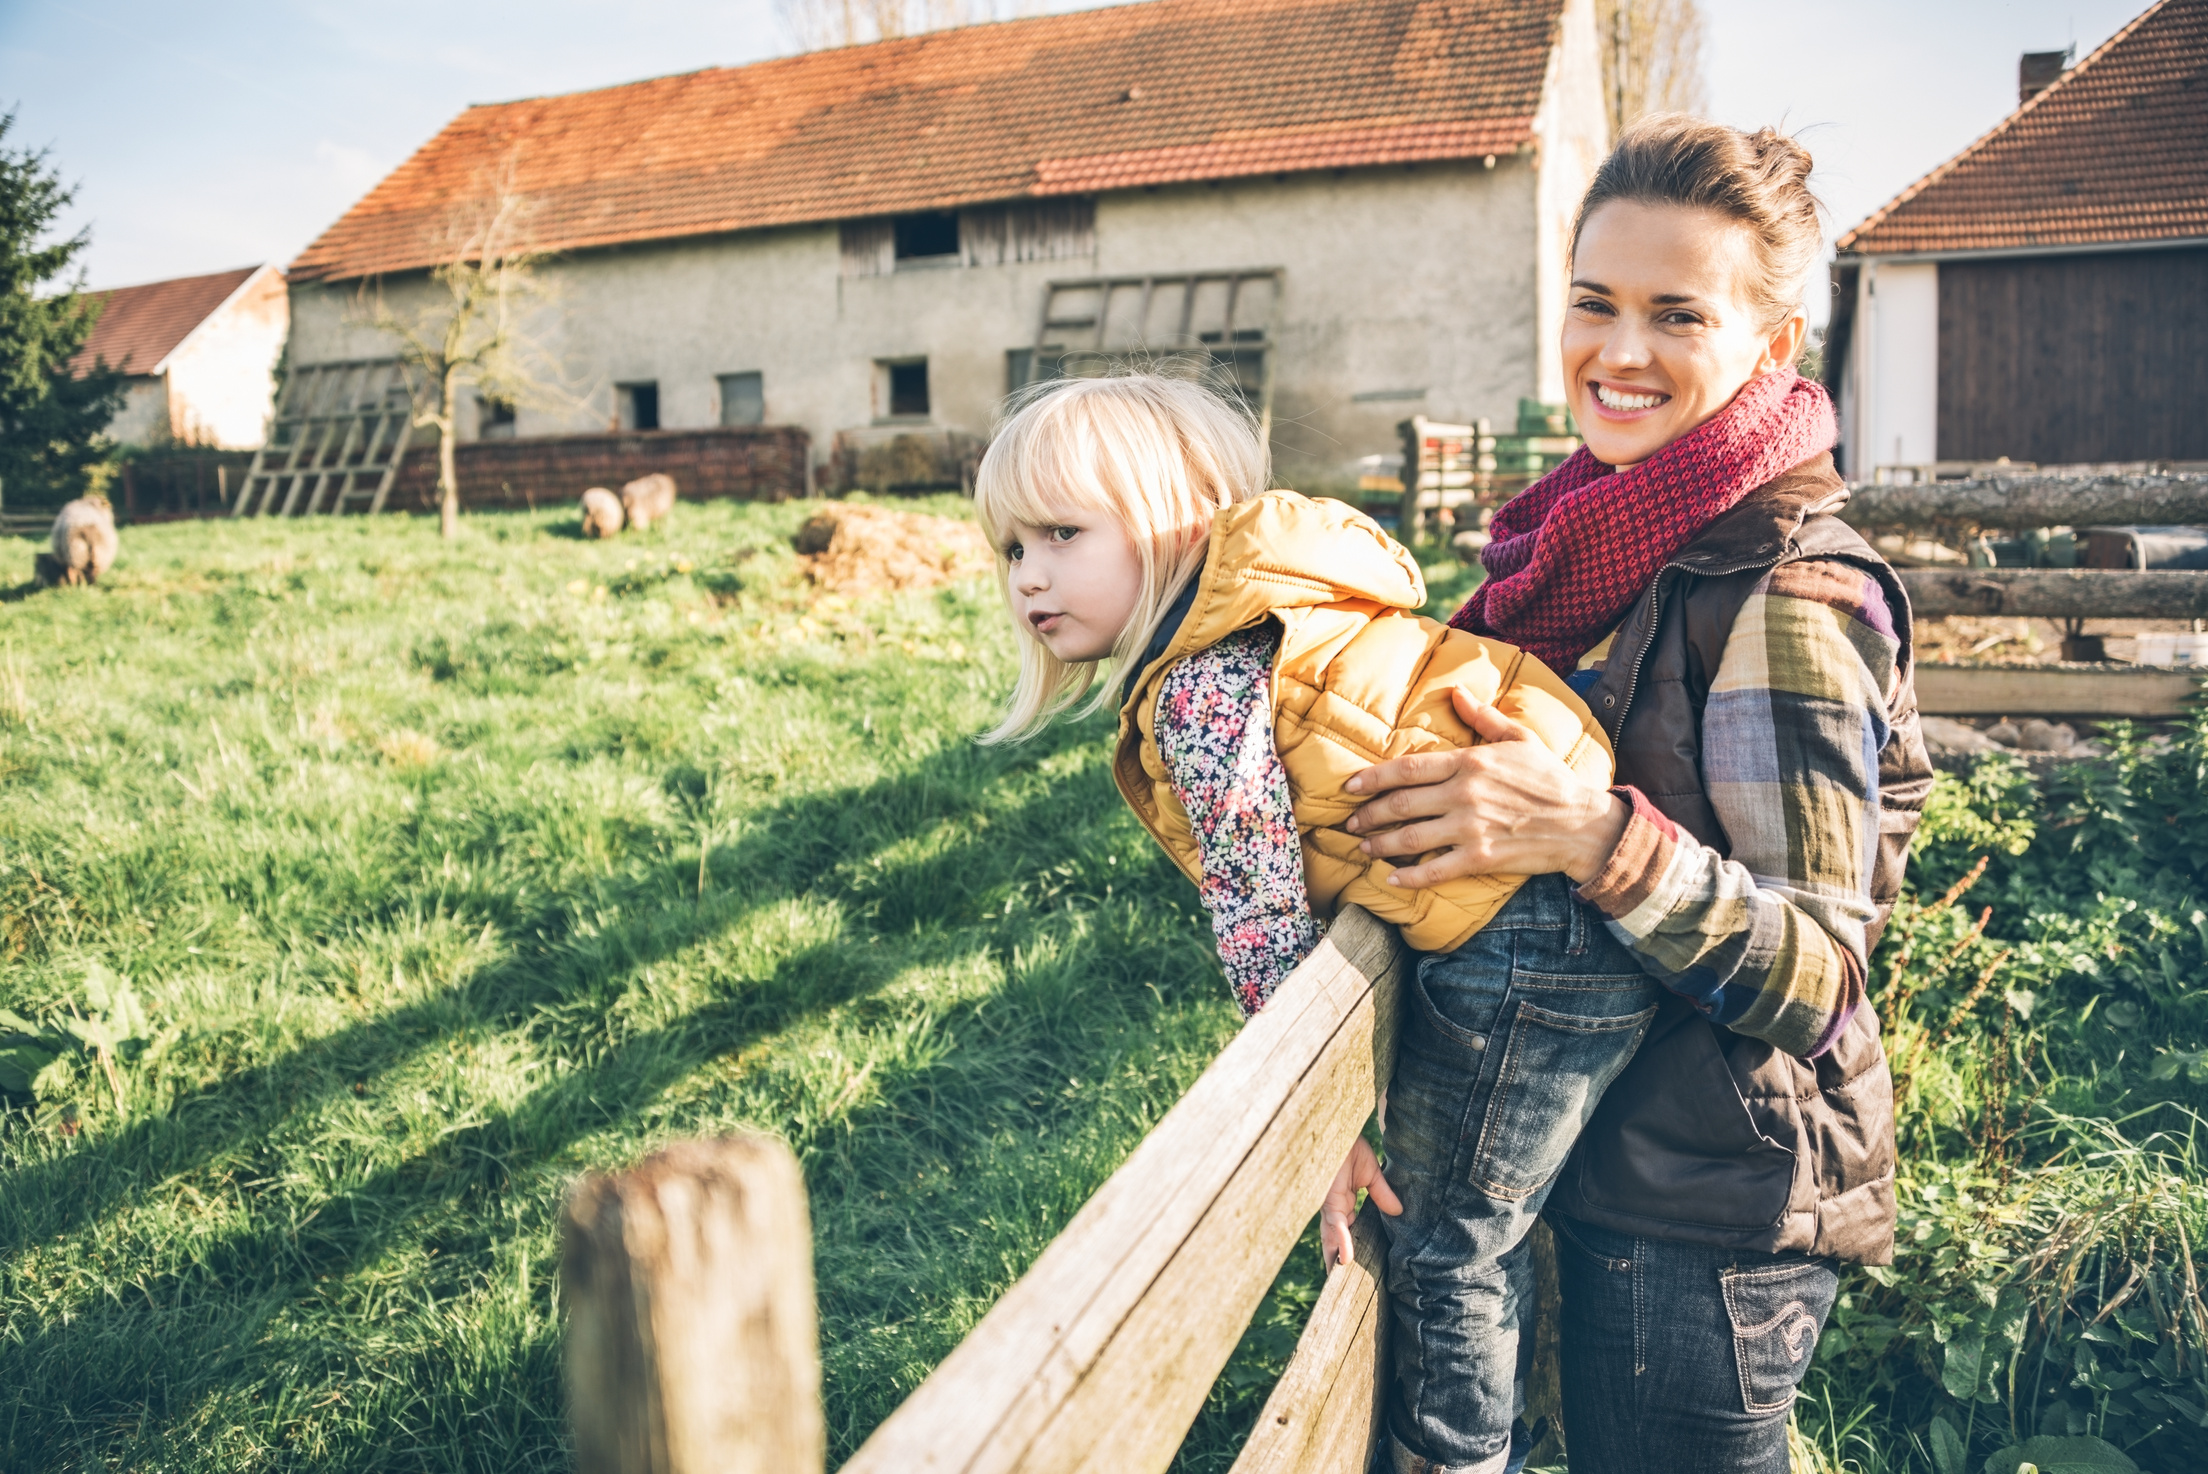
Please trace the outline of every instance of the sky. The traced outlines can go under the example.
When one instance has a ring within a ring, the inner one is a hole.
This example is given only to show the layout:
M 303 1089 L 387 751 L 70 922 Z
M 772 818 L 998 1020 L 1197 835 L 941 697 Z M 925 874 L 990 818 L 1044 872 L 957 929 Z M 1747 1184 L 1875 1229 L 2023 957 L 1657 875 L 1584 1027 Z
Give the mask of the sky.
M 183 5 L 166 0 L 0 0 L 0 111 L 17 115 L 5 146 L 43 148 L 77 197 L 66 227 L 91 232 L 84 261 L 90 286 L 117 286 L 268 261 L 284 263 L 465 106 L 762 59 L 794 49 L 772 0 L 466 0 L 380 0 L 372 6 L 326 0 L 237 0 Z M 1989 129 L 2014 106 L 2018 54 L 2076 44 L 2081 58 L 2146 6 L 2143 0 L 1700 0 L 1709 38 L 1705 58 L 1712 115 L 1743 127 L 1775 123 L 1800 134 L 1818 161 L 1816 182 L 1838 233 Z M 999 0 L 1001 7 L 1068 9 L 1084 0 Z

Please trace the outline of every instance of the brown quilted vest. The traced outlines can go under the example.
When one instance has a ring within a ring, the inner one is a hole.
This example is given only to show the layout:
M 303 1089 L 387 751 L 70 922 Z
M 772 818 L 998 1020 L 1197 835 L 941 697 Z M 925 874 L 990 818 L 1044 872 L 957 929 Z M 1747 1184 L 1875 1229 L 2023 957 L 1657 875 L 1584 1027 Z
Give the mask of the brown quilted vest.
M 1832 1051 L 1807 1062 L 1706 1020 L 1681 998 L 1669 997 L 1634 1059 L 1608 1090 L 1553 1192 L 1549 1206 L 1572 1217 L 1631 1234 L 1766 1252 L 1799 1251 L 1869 1264 L 1891 1262 L 1895 1217 L 1893 1092 L 1874 1011 L 1861 1007 Z M 1874 944 L 1899 892 L 1910 841 L 1934 775 L 1919 732 L 1906 593 L 1886 562 L 1834 514 L 1847 495 L 1826 454 L 1781 477 L 1712 522 L 1659 572 L 1618 633 L 1588 704 L 1614 740 L 1619 783 L 1633 785 L 1699 841 L 1729 854 L 1729 843 L 1702 786 L 1700 755 L 1702 708 L 1736 615 L 1759 581 L 1778 564 L 1806 557 L 1844 562 L 1879 580 L 1901 645 L 1899 680 L 1889 703 L 1890 736 L 1879 758 L 1880 843 L 1872 874 Z

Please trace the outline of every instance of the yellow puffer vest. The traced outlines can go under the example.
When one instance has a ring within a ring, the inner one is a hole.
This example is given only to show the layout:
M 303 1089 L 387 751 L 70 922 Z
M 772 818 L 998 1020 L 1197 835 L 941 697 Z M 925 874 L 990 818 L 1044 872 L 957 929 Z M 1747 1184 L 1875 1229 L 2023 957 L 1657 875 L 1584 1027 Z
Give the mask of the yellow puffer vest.
M 1362 514 L 1340 502 L 1277 490 L 1217 513 L 1192 606 L 1164 651 L 1140 672 L 1120 713 L 1113 772 L 1121 793 L 1164 850 L 1192 880 L 1201 880 L 1200 860 L 1189 819 L 1172 792 L 1156 742 L 1155 715 L 1162 678 L 1177 661 L 1267 617 L 1283 629 L 1271 686 L 1275 744 L 1285 767 L 1302 842 L 1309 899 L 1322 918 L 1353 902 L 1398 928 L 1407 944 L 1424 952 L 1453 950 L 1486 924 L 1524 882 L 1520 876 L 1470 876 L 1418 891 L 1387 886 L 1393 864 L 1359 853 L 1359 839 L 1340 827 L 1361 801 L 1343 792 L 1347 779 L 1375 763 L 1412 753 L 1478 745 L 1482 740 L 1457 718 L 1449 695 L 1457 687 L 1529 727 L 1579 775 L 1607 785 L 1613 772 L 1609 740 L 1582 701 L 1538 660 L 1504 643 L 1452 629 L 1410 611 L 1425 601 L 1423 579 L 1410 554 Z

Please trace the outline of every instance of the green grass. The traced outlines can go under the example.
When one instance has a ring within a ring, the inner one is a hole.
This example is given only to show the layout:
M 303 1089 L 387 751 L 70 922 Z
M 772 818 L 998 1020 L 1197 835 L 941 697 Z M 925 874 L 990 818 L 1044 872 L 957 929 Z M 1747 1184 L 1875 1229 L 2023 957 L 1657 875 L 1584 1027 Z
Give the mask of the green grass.
M 786 542 L 804 508 L 685 504 L 664 532 L 605 546 L 575 539 L 572 514 L 476 516 L 451 548 L 425 519 L 175 524 L 126 530 L 124 561 L 97 590 L 15 591 L 0 608 L 0 1007 L 57 1031 L 93 1008 L 100 976 L 127 976 L 147 1020 L 113 1080 L 71 1046 L 0 1119 L 0 1470 L 564 1469 L 554 1224 L 567 1183 L 677 1137 L 758 1128 L 792 1143 L 811 1192 L 832 1456 L 845 1456 L 971 1327 L 1236 1030 L 1193 894 L 1121 808 L 1104 773 L 1106 727 L 1090 720 L 1013 751 L 975 747 L 1010 676 L 1008 633 L 979 583 L 854 606 L 804 596 Z M 2199 732 L 2040 794 L 2003 769 L 1942 788 L 1909 902 L 1872 968 L 1905 1080 L 1902 1257 L 1892 1272 L 1852 1272 L 1798 1418 L 1806 1468 L 1962 1474 L 1939 1460 L 1941 1419 L 1975 1471 L 2014 1431 L 2104 1434 L 2153 1471 L 2200 1466 L 2204 1340 L 2184 1307 L 2208 1206 L 2194 1124 L 2208 1099 L 2208 918 L 2208 741 Z M 1315 1291 L 1315 1251 L 1295 1254 L 1191 1434 L 1182 1469 L 1223 1470 L 1286 1354 Z M 1453 604 L 1476 575 L 1431 557 L 1435 607 Z M 0 590 L 28 579 L 32 544 L 0 542 Z M 1960 904 L 1930 903 L 1983 852 L 1993 866 Z
M 832 1446 L 847 1454 L 982 1314 L 1200 1071 L 1236 1026 L 1192 894 L 1117 803 L 1095 721 L 1012 751 L 977 748 L 1010 671 L 1002 618 L 977 584 L 855 608 L 803 598 L 786 545 L 800 507 L 682 506 L 666 533 L 604 546 L 574 539 L 571 515 L 478 516 L 449 550 L 427 520 L 175 524 L 127 531 L 124 561 L 97 590 L 38 593 L 7 606 L 0 640 L 0 1006 L 40 1019 L 81 1007 L 93 963 L 128 977 L 149 1014 L 150 1044 L 121 1071 L 125 1109 L 90 1061 L 56 1067 L 41 1101 L 0 1126 L 0 1467 L 12 1469 L 562 1469 L 555 1212 L 576 1173 L 629 1162 L 667 1138 L 750 1128 L 783 1135 L 801 1155 L 812 1197 Z M 1266 1380 L 1243 1366 L 1215 1397 L 1187 1466 L 1222 1464 Z M 28 578 L 30 544 L 0 547 L 0 588 Z

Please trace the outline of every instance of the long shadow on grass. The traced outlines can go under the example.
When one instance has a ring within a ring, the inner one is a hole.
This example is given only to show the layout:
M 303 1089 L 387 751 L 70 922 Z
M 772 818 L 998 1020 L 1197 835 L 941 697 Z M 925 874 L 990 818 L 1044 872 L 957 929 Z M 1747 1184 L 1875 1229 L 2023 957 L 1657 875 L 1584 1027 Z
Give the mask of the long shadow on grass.
M 162 1117 L 140 1120 L 74 1149 L 0 1175 L 0 1260 L 35 1242 L 74 1232 L 152 1185 L 226 1161 L 239 1178 L 254 1180 L 279 1164 L 266 1143 L 290 1119 L 306 1117 L 343 1095 L 365 1091 L 453 1032 L 487 1034 L 524 1027 L 553 1051 L 577 1055 L 595 1072 L 602 1054 L 627 1048 L 608 1038 L 609 1011 L 640 969 L 734 928 L 765 908 L 795 897 L 830 898 L 871 916 L 876 928 L 973 920 L 1015 866 L 1016 834 L 1023 827 L 1071 838 L 1064 818 L 1092 773 L 1056 778 L 1021 773 L 1052 751 L 1041 743 L 1016 758 L 976 757 L 971 782 L 955 787 L 923 769 L 862 787 L 791 799 L 752 818 L 739 836 L 712 856 L 713 893 L 695 901 L 696 861 L 668 860 L 628 886 L 592 897 L 621 918 L 584 938 L 568 934 L 569 897 L 535 899 L 536 925 L 518 921 L 512 932 L 540 939 L 450 988 L 327 1035 L 187 1098 Z M 727 1002 L 727 1021 L 745 1041 L 787 1026 L 839 999 L 825 983 L 815 999 L 761 992 Z M 910 860 L 881 860 L 898 845 L 940 836 L 948 825 L 963 833 Z M 1007 803 L 1004 789 L 1017 777 L 1020 796 Z
M 16 1389 L 10 1416 L 0 1416 L 17 1453 L 75 1447 L 87 1461 L 163 1453 L 157 1447 L 124 1448 L 144 1437 L 163 1442 L 187 1409 L 214 1396 L 236 1406 L 279 1384 L 343 1387 L 371 1373 L 365 1356 L 346 1339 L 305 1329 L 323 1280 L 342 1281 L 409 1244 L 427 1244 L 436 1251 L 418 1289 L 447 1302 L 478 1292 L 507 1222 L 495 1209 L 520 1178 L 523 1197 L 542 1212 L 549 1178 L 565 1172 L 572 1144 L 590 1134 L 633 1127 L 669 1089 L 706 1062 L 818 1011 L 861 998 L 889 980 L 910 956 L 866 964 L 870 948 L 827 942 L 787 959 L 745 993 L 620 1040 L 590 1064 L 558 1077 L 509 1111 L 453 1132 L 423 1152 L 287 1214 L 280 1198 L 260 1209 L 250 1227 L 195 1247 L 189 1262 L 20 1337 L 0 1358 L 0 1384 Z M 1074 1001 L 1063 978 L 1017 1009 L 1020 1065 L 977 1085 L 955 1065 L 940 1061 L 855 1120 L 892 1116 L 922 1129 L 939 1092 L 967 1096 L 963 1110 L 1050 1114 L 1044 1101 L 1065 1070 L 1059 1054 L 1093 1054 L 1113 1031 L 1108 1021 L 1092 1024 L 1096 1039 L 1063 1038 L 1054 1018 Z M 1005 1027 L 985 998 L 950 1010 L 942 1024 L 953 1037 L 986 1036 Z M 545 1430 L 515 1425 L 500 1468 L 530 1462 L 519 1447 L 546 1448 Z M 971 843 L 940 851 L 928 868 L 972 866 Z M 433 1343 L 400 1353 L 408 1362 L 450 1355 Z M 527 1390 L 501 1383 L 479 1391 L 494 1402 Z M 390 1382 L 392 1368 L 378 1361 L 373 1380 Z

